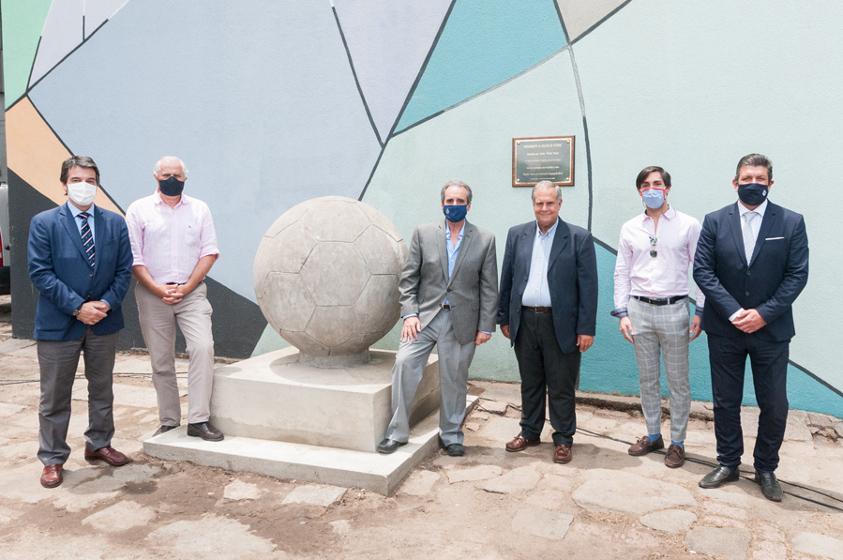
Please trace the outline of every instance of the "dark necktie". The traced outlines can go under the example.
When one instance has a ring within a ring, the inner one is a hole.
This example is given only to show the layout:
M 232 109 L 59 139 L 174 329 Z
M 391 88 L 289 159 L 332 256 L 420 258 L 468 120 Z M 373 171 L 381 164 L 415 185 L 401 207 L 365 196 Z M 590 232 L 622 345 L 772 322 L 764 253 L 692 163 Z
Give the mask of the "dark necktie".
M 92 269 L 95 265 L 95 248 L 93 236 L 88 220 L 90 215 L 86 212 L 82 212 L 77 216 L 82 219 L 81 230 L 81 237 L 83 248 Z

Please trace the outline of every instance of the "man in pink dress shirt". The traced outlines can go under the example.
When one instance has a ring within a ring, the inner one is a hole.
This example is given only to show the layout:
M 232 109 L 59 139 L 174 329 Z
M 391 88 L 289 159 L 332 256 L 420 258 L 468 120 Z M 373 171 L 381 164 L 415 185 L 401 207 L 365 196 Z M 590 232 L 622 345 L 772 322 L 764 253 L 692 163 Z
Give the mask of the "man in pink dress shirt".
M 208 205 L 198 199 L 181 194 L 188 176 L 184 163 L 177 157 L 165 156 L 156 163 L 153 172 L 158 187 L 153 194 L 133 202 L 128 208 L 126 216 L 133 256 L 133 273 L 137 281 L 135 293 L 142 332 L 150 355 L 159 409 L 160 427 L 155 435 L 177 428 L 181 421 L 181 408 L 175 370 L 175 331 L 177 323 L 185 339 L 189 357 L 188 380 L 188 435 L 211 441 L 221 441 L 225 436 L 209 422 L 213 379 L 214 352 L 211 322 L 212 309 L 207 297 L 207 288 L 204 280 L 219 255 L 214 225 Z
M 684 443 L 690 407 L 689 368 L 688 361 L 689 343 L 700 335 L 704 295 L 699 292 L 694 318 L 689 317 L 689 272 L 694 258 L 701 227 L 697 219 L 673 209 L 666 201 L 671 187 L 670 174 L 661 167 L 651 166 L 643 169 L 636 178 L 636 187 L 646 210 L 624 224 L 621 230 L 614 279 L 614 309 L 611 314 L 620 318 L 620 331 L 626 340 L 633 344 L 639 372 L 641 403 L 648 432 L 628 449 L 630 455 L 639 456 L 664 448 L 661 432 L 660 355 L 664 363 L 670 393 L 671 442 L 663 462 L 670 468 L 680 467 L 685 461 Z

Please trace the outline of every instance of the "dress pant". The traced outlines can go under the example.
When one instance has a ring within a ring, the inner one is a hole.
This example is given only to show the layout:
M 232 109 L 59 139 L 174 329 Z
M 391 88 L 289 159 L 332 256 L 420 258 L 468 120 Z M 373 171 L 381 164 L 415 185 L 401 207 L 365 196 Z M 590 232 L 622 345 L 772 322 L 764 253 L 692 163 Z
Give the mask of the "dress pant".
M 539 313 L 522 307 L 521 319 L 515 342 L 515 351 L 521 379 L 522 412 L 521 423 L 521 435 L 530 440 L 539 439 L 545 422 L 545 409 L 549 408 L 554 444 L 572 444 L 576 429 L 575 392 L 580 369 L 581 353 L 577 350 L 566 354 L 560 350 L 555 334 L 551 313 Z
M 40 371 L 39 444 L 38 458 L 44 465 L 64 464 L 71 453 L 66 441 L 71 411 L 72 389 L 77 370 L 80 353 L 84 353 L 85 375 L 88 381 L 88 410 L 89 422 L 85 437 L 88 446 L 94 449 L 110 446 L 114 432 L 113 411 L 113 391 L 112 386 L 117 337 L 117 333 L 99 336 L 94 334 L 91 328 L 86 328 L 84 335 L 80 340 L 62 341 L 38 340 L 37 351 Z
M 786 380 L 790 342 L 771 342 L 760 339 L 757 335 L 740 333 L 729 337 L 708 335 L 718 459 L 719 464 L 730 467 L 736 467 L 740 464 L 743 451 L 743 438 L 740 411 L 743 393 L 746 359 L 749 356 L 756 398 L 760 409 L 756 442 L 754 452 L 754 466 L 756 470 L 771 472 L 777 468 L 779 461 L 779 452 L 784 436 L 788 411 Z
M 385 437 L 400 442 L 407 442 L 410 431 L 409 419 L 411 407 L 426 364 L 433 347 L 437 346 L 441 396 L 439 429 L 442 442 L 446 446 L 457 443 L 462 444 L 465 437 L 461 429 L 465 414 L 468 372 L 476 347 L 473 341 L 461 345 L 454 336 L 451 311 L 443 308 L 427 326 L 421 330 L 414 341 L 401 342 L 393 368 L 392 399 L 393 415 L 386 431 Z
M 669 305 L 658 306 L 630 298 L 628 305 L 629 318 L 633 327 L 635 357 L 639 371 L 641 405 L 649 435 L 661 433 L 661 415 L 660 364 L 663 357 L 670 397 L 671 437 L 672 441 L 685 441 L 691 399 L 689 383 L 689 325 L 690 321 L 688 300 L 684 299 Z
M 150 357 L 153 371 L 153 384 L 156 389 L 160 424 L 164 426 L 179 426 L 181 419 L 181 409 L 175 369 L 175 355 L 176 323 L 184 336 L 189 357 L 188 376 L 188 423 L 208 422 L 210 415 L 210 402 L 213 385 L 214 349 L 211 320 L 212 308 L 206 297 L 207 289 L 204 281 L 177 304 L 168 305 L 140 284 L 136 285 L 135 293 L 139 316 L 139 322 Z

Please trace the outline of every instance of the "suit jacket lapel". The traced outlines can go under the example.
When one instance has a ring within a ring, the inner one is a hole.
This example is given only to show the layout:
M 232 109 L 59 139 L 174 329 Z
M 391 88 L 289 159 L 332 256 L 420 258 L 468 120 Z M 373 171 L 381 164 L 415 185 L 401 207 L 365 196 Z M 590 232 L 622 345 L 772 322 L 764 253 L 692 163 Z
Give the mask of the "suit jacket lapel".
M 737 206 L 738 202 L 734 204 L 729 212 L 728 221 L 731 228 L 734 241 L 741 260 L 746 264 L 746 252 L 743 240 L 743 236 L 740 212 L 739 211 Z
M 548 262 L 548 271 L 567 245 L 570 237 L 570 231 L 565 222 L 558 218 L 557 221 L 557 228 L 554 237 L 553 243 L 551 247 L 550 256 Z
M 449 282 L 448 265 L 448 261 L 446 245 L 447 241 L 445 234 L 444 225 L 440 222 L 438 229 L 438 237 L 437 244 L 439 255 L 441 266 L 442 264 L 444 282 L 447 286 Z
M 757 257 L 772 226 L 773 222 L 777 220 L 778 213 L 777 208 L 774 204 L 768 202 L 767 208 L 763 217 L 754 249 L 749 265 L 751 266 Z
M 525 249 L 522 254 L 523 262 L 517 264 L 521 266 L 520 270 L 525 270 L 529 273 L 532 257 L 533 246 L 537 228 L 537 224 L 534 220 L 526 226 L 522 232 L 524 247 Z
M 82 246 L 81 236 L 73 215 L 66 204 L 60 207 L 59 213 L 62 219 L 62 223 L 70 239 L 76 247 L 83 259 L 88 263 L 87 256 Z
M 454 267 L 453 273 L 449 279 L 448 286 L 456 276 L 463 261 L 465 260 L 467 252 L 474 237 L 474 226 L 466 221 L 464 226 L 463 235 L 456 261 Z M 447 273 L 447 253 L 446 255 L 446 275 Z

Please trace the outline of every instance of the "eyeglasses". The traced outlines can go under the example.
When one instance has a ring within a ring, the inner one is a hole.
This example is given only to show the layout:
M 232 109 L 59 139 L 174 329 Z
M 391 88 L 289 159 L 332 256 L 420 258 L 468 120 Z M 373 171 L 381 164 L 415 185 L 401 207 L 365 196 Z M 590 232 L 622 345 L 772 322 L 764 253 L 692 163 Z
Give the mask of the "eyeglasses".
M 651 247 L 649 253 L 650 257 L 657 257 L 658 253 L 657 249 L 656 248 L 657 241 L 657 237 L 653 236 L 649 236 L 650 246 Z

